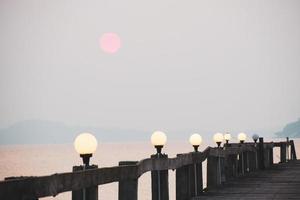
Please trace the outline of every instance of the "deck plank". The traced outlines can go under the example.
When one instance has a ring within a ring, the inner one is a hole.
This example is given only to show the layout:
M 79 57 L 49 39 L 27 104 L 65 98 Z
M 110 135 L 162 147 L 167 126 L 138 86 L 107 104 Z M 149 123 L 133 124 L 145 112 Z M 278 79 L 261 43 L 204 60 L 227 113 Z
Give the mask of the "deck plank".
M 192 200 L 237 200 L 237 199 L 244 200 L 266 200 L 273 199 L 277 200 L 290 199 L 300 199 L 300 159 L 295 161 L 291 161 L 287 163 L 276 164 L 270 169 L 262 171 L 255 172 L 228 182 L 220 187 L 213 189 L 202 194 L 201 196 L 193 198 Z

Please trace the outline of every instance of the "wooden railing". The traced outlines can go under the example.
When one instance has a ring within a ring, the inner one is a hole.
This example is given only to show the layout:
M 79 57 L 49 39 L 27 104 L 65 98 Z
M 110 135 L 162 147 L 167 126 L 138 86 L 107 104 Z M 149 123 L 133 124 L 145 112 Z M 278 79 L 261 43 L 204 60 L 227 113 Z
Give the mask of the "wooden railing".
M 296 153 L 293 140 L 281 142 L 274 142 L 264 143 L 263 138 L 260 138 L 258 143 L 228 144 L 221 148 L 216 148 L 208 147 L 202 152 L 195 152 L 183 154 L 179 154 L 174 158 L 169 158 L 164 154 L 158 158 L 157 155 L 152 155 L 151 158 L 145 159 L 138 162 L 132 161 L 123 161 L 119 163 L 119 166 L 103 168 L 98 168 L 95 164 L 84 170 L 82 166 L 77 166 L 73 167 L 73 172 L 67 173 L 59 173 L 48 176 L 30 177 L 10 177 L 0 182 L 0 200 L 35 200 L 39 198 L 56 195 L 63 192 L 72 191 L 72 200 L 98 200 L 98 185 L 101 185 L 114 182 L 119 182 L 119 200 L 136 200 L 138 191 L 138 178 L 145 173 L 151 171 L 152 195 L 152 200 L 165 200 L 169 199 L 168 179 L 168 170 L 176 170 L 176 200 L 187 200 L 200 195 L 207 190 L 220 186 L 228 180 L 258 170 L 262 170 L 270 168 L 273 163 L 273 147 L 280 147 L 280 162 L 285 162 L 296 159 Z M 203 189 L 202 170 L 202 162 L 207 159 L 207 187 Z

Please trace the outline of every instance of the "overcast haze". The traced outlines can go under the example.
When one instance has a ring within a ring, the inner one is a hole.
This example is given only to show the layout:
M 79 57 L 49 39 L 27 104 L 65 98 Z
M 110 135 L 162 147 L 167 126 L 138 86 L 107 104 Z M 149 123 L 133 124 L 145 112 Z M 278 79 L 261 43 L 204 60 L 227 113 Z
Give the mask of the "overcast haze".
M 57 121 L 76 126 L 95 126 L 103 128 L 148 131 L 159 129 L 171 132 L 182 131 L 232 131 L 259 130 L 269 132 L 276 132 L 289 122 L 297 120 L 300 116 L 300 0 L 230 0 L 182 1 L 166 0 L 162 1 L 120 0 L 93 1 L 33 0 L 20 1 L 10 0 L 0 0 L 0 127 L 6 127 L 23 120 L 34 119 Z M 108 54 L 102 51 L 99 45 L 99 38 L 106 32 L 116 32 L 121 38 L 122 46 L 116 54 Z

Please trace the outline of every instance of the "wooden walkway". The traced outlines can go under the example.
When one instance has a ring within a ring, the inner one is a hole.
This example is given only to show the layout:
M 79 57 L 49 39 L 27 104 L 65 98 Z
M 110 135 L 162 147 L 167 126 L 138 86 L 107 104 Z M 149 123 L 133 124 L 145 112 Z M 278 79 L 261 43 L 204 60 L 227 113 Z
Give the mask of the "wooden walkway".
M 228 182 L 222 186 L 204 193 L 199 197 L 194 198 L 193 200 L 220 200 L 218 199 L 227 200 L 235 200 L 239 199 L 244 200 L 265 200 L 274 199 L 278 200 L 293 199 L 300 199 L 300 160 L 295 160 L 287 163 L 279 164 L 274 164 L 271 169 L 255 172 L 251 173 L 247 175 Z
M 228 199 L 232 200 L 241 199 L 253 199 L 257 200 L 266 199 L 300 199 L 300 162 L 297 158 L 293 139 L 280 142 L 264 142 L 263 138 L 259 138 L 258 143 L 233 143 L 227 144 L 223 147 L 208 147 L 202 152 L 194 152 L 179 154 L 176 157 L 170 158 L 165 154 L 156 154 L 148 158 L 138 161 L 120 161 L 119 166 L 105 167 L 99 169 L 97 165 L 79 166 L 73 166 L 73 172 L 57 173 L 45 176 L 15 177 L 8 177 L 1 181 L 0 179 L 0 200 L 37 200 L 44 197 L 55 196 L 63 192 L 72 191 L 72 200 L 98 200 L 98 187 L 107 183 L 118 182 L 118 200 L 138 200 L 138 180 L 145 172 L 151 172 L 151 182 L 152 200 L 169 200 L 169 170 L 176 170 L 176 200 L 191 200 L 194 196 L 200 196 L 193 199 Z M 274 164 L 273 159 L 273 147 L 280 147 L 280 160 L 282 164 Z M 205 160 L 207 160 L 206 180 L 208 189 L 203 189 L 203 174 L 202 165 Z

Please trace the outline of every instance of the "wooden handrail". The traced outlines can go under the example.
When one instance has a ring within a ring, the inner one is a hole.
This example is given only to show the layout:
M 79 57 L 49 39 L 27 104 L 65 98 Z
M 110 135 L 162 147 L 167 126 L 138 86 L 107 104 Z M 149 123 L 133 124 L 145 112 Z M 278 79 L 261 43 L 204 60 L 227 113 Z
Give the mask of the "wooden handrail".
M 257 152 L 257 147 L 252 143 L 246 143 L 242 145 L 238 144 L 231 144 L 231 147 L 226 147 L 225 149 L 208 147 L 202 152 L 196 152 L 180 154 L 173 158 L 150 158 L 139 161 L 136 165 L 130 165 L 118 166 L 95 169 L 89 169 L 84 171 L 80 171 L 65 173 L 57 173 L 49 176 L 29 177 L 22 177 L 4 180 L 5 181 L 0 181 L 0 199 L 4 199 L 9 196 L 11 200 L 17 200 L 25 198 L 38 198 L 50 196 L 55 196 L 60 193 L 70 191 L 78 190 L 108 183 L 131 179 L 137 179 L 147 171 L 177 169 L 187 165 L 201 163 L 210 156 L 217 157 L 223 157 L 230 155 L 240 154 L 243 152 Z M 282 142 L 274 142 L 269 143 L 264 143 L 264 148 L 272 148 L 280 145 Z M 289 145 L 294 145 L 293 141 L 285 142 Z

